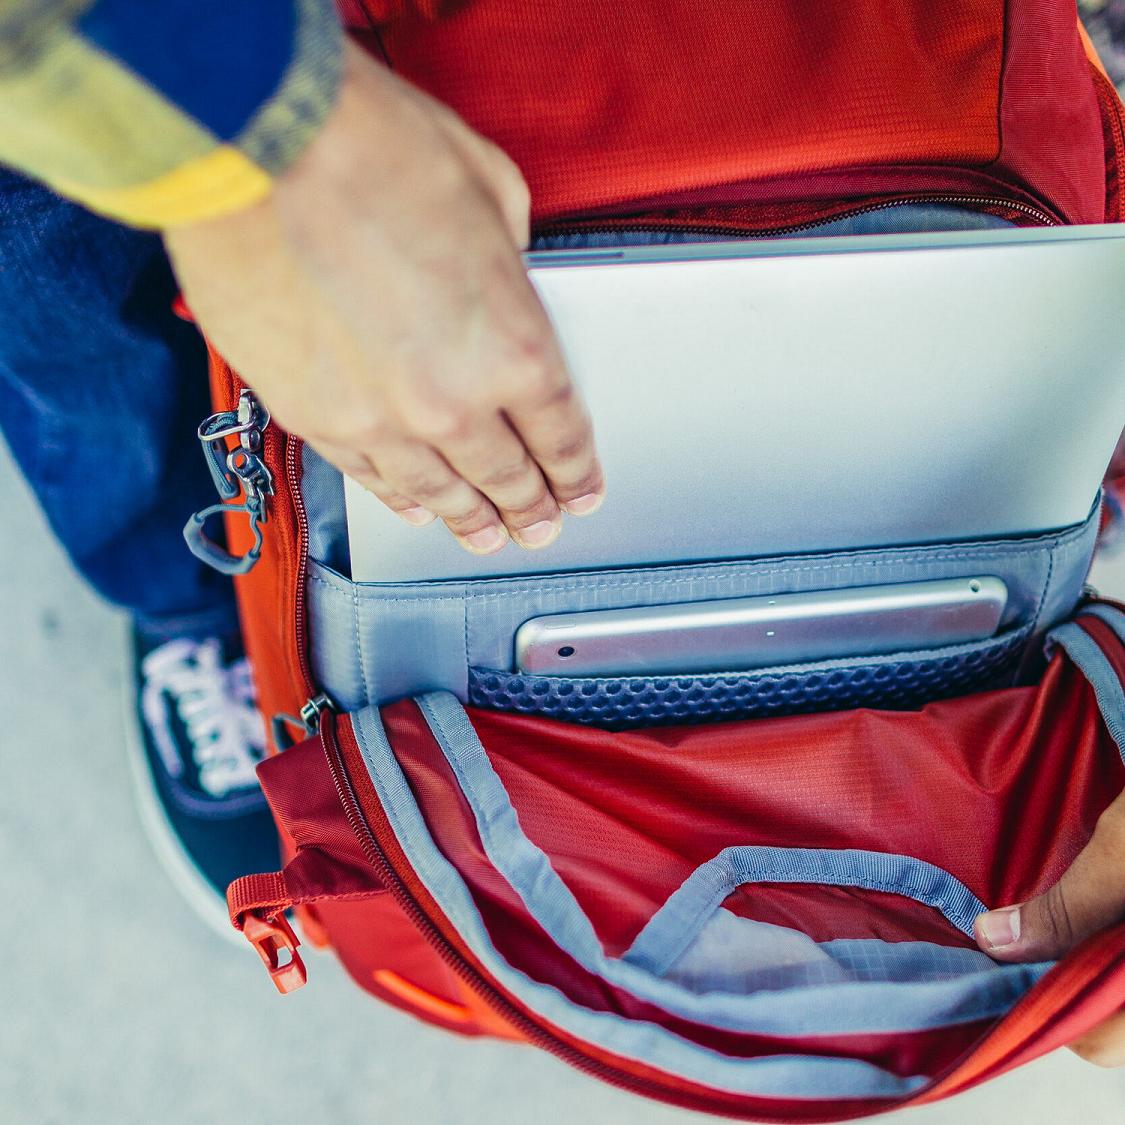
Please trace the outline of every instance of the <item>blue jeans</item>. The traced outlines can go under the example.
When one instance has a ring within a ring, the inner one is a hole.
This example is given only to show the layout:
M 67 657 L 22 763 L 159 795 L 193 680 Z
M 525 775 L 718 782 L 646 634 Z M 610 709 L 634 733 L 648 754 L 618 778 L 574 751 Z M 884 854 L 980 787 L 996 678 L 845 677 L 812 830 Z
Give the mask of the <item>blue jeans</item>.
M 154 639 L 230 632 L 236 622 L 231 582 L 198 563 L 185 547 L 181 530 L 191 512 L 217 500 L 194 429 L 210 410 L 204 347 L 197 331 L 170 312 L 177 288 L 158 236 L 134 231 L 97 217 L 10 172 L 0 169 L 0 428 L 62 546 L 85 579 L 106 598 L 131 612 L 144 632 Z

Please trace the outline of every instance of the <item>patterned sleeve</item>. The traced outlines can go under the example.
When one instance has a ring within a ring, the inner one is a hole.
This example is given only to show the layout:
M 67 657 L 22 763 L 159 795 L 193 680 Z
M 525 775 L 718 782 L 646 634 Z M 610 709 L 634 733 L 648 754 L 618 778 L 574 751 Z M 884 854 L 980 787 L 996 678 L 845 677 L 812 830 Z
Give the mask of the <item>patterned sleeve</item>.
M 334 101 L 341 72 L 342 33 L 333 0 L 0 0 L 0 159 L 98 212 L 135 226 L 166 227 L 200 220 L 250 205 L 268 193 L 272 180 L 294 160 L 322 123 Z

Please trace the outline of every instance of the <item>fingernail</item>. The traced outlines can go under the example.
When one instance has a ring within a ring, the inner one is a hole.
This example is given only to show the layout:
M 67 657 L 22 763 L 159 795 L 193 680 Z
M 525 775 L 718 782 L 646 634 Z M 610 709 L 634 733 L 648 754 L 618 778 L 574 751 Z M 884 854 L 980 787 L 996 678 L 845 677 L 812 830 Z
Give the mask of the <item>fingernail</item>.
M 507 534 L 503 528 L 494 525 L 466 535 L 462 539 L 475 552 L 483 554 L 491 554 L 501 549 L 506 543 L 508 538 Z
M 516 532 L 517 539 L 521 545 L 531 548 L 538 548 L 548 545 L 557 537 L 561 529 L 556 522 L 544 520 L 533 524 L 528 527 L 520 529 Z
M 425 526 L 433 522 L 436 517 L 433 513 L 421 506 L 415 506 L 398 512 L 399 516 L 408 523 L 418 527 Z
M 1015 944 L 1019 940 L 1021 929 L 1020 907 L 1017 906 L 989 912 L 979 917 L 978 926 L 985 945 L 992 950 L 1000 950 Z
M 604 494 L 588 493 L 570 500 L 561 505 L 564 511 L 575 516 L 583 516 L 591 514 L 600 508 L 604 500 Z

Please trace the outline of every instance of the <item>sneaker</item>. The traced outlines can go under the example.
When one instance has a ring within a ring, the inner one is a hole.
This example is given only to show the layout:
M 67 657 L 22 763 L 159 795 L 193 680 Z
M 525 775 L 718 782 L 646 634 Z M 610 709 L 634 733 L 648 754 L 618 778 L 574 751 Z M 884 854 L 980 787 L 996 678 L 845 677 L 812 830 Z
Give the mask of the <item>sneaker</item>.
M 265 728 L 257 711 L 251 671 L 238 638 L 180 639 L 154 643 L 134 634 L 133 709 L 139 721 L 131 755 L 135 785 L 142 821 L 158 856 L 171 879 L 202 919 L 218 932 L 236 941 L 240 938 L 229 922 L 225 900 L 226 887 L 234 878 L 252 872 L 276 870 L 280 864 L 276 830 L 254 771 L 266 748 Z

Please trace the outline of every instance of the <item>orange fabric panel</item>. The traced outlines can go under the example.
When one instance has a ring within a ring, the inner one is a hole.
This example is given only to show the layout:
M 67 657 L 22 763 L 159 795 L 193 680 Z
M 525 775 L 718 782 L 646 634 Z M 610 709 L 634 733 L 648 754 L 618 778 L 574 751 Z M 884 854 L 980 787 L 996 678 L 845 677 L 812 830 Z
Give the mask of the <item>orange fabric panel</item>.
M 274 479 L 274 494 L 269 500 L 260 562 L 248 573 L 235 579 L 243 637 L 252 668 L 261 711 L 267 720 L 280 712 L 296 714 L 313 692 L 305 680 L 296 640 L 298 614 L 300 557 L 303 549 L 296 512 L 284 480 L 286 444 L 294 439 L 272 423 L 264 434 L 262 455 Z M 216 411 L 234 409 L 242 386 L 237 376 L 209 344 L 213 403 Z M 248 522 L 242 514 L 233 514 L 224 521 L 229 551 L 240 556 L 250 547 L 251 539 Z

